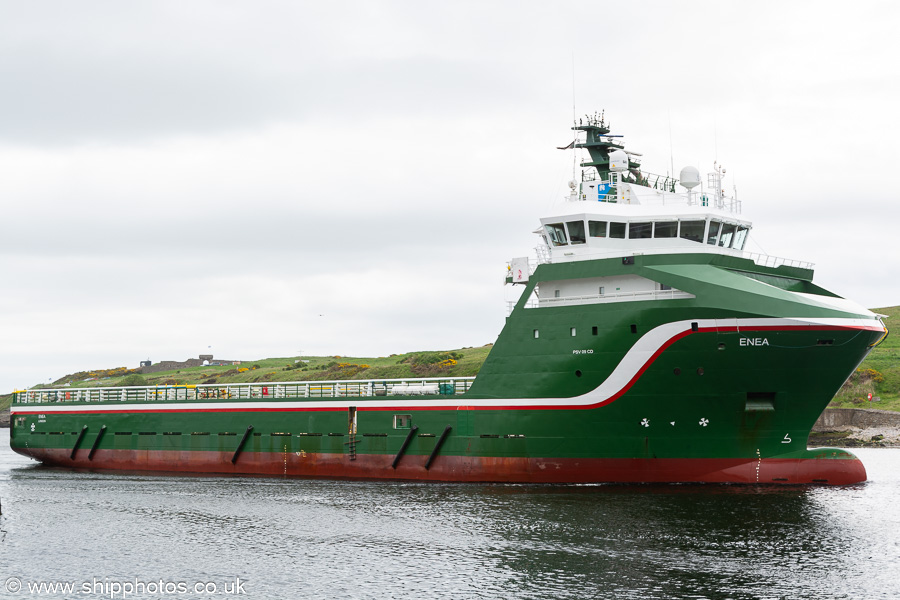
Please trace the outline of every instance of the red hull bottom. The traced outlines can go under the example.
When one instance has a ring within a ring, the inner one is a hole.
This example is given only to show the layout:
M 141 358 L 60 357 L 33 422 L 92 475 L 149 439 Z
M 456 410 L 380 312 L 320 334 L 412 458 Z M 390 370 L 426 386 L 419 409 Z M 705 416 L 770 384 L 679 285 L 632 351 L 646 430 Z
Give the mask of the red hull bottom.
M 806 458 L 732 459 L 724 458 L 558 458 L 438 456 L 427 471 L 424 467 L 427 457 L 415 455 L 402 456 L 395 470 L 391 465 L 395 457 L 388 455 L 358 455 L 354 461 L 346 454 L 243 452 L 232 465 L 232 453 L 206 451 L 97 450 L 90 461 L 86 450 L 80 450 L 72 460 L 67 449 L 14 448 L 18 452 L 50 465 L 87 469 L 280 476 L 312 478 L 412 480 L 454 482 L 563 483 L 677 483 L 810 484 L 846 485 L 866 481 L 866 472 L 862 462 L 850 453 L 835 449 L 812 450 Z

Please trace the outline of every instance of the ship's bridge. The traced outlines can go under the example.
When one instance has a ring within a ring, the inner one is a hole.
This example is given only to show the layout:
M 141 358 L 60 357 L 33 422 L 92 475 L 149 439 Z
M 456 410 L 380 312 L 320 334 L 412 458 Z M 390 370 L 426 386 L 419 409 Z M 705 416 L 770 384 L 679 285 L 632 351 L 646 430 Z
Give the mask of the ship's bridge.
M 552 208 L 551 215 L 540 219 L 542 227 L 537 232 L 544 241 L 538 252 L 540 262 L 559 262 L 639 254 L 703 252 L 741 255 L 752 223 L 739 217 L 736 201 L 721 194 L 711 195 L 696 193 L 681 194 L 630 183 L 617 183 L 611 192 L 608 184 L 583 181 L 568 200 Z

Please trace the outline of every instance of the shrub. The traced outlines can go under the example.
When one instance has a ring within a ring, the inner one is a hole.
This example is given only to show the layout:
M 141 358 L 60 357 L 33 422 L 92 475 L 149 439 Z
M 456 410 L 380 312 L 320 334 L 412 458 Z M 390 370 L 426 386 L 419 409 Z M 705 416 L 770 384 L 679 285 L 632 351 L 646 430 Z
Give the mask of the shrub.
M 855 404 L 860 404 L 864 402 L 868 399 L 868 394 L 877 395 L 876 390 L 876 385 L 883 382 L 884 378 L 883 374 L 874 369 L 868 368 L 866 369 L 857 369 L 848 379 L 837 393 L 836 398 L 840 400 L 849 401 Z
M 118 382 L 117 386 L 124 386 L 128 387 L 133 386 L 147 386 L 148 384 L 145 378 L 139 374 L 133 373 L 128 375 Z
M 462 358 L 462 354 L 455 352 L 422 352 L 409 355 L 400 361 L 400 363 L 408 363 L 412 372 L 417 375 L 422 376 L 429 376 L 442 374 L 458 364 L 457 359 Z

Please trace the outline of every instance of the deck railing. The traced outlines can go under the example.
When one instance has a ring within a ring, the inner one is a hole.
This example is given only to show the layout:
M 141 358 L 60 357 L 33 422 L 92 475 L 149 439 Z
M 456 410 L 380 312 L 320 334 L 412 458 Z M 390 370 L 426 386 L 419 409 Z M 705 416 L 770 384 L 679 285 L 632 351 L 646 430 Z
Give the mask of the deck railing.
M 14 403 L 21 404 L 67 402 L 133 402 L 231 400 L 239 399 L 256 400 L 299 398 L 324 398 L 369 397 L 407 395 L 452 395 L 463 394 L 471 387 L 474 377 L 454 377 L 450 378 L 413 378 L 397 379 L 246 383 L 97 388 L 61 388 L 14 391 Z
M 562 297 L 541 298 L 537 304 L 538 307 L 551 306 L 578 305 L 586 304 L 646 300 L 693 299 L 695 295 L 676 289 L 669 290 L 653 290 L 597 294 Z M 534 306 L 526 306 L 527 309 Z
M 757 253 L 752 253 L 744 252 L 743 256 L 752 260 L 758 265 L 774 268 L 784 265 L 806 269 L 813 269 L 815 263 L 773 256 Z

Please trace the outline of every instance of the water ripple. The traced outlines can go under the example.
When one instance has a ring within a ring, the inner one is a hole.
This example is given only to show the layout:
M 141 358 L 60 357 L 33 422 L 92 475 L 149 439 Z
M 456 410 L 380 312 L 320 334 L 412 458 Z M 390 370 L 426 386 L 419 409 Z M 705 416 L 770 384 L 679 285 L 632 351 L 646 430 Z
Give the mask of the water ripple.
M 9 573 L 30 581 L 112 577 L 204 581 L 245 580 L 249 598 L 294 597 L 400 598 L 419 597 L 482 598 L 800 598 L 892 598 L 900 595 L 894 569 L 900 556 L 900 517 L 889 508 L 900 490 L 900 476 L 895 469 L 900 450 L 862 450 L 872 481 L 844 488 L 780 488 L 733 486 L 548 486 L 349 482 L 77 472 L 44 468 L 11 453 L 3 433 L 0 469 L 0 556 Z

